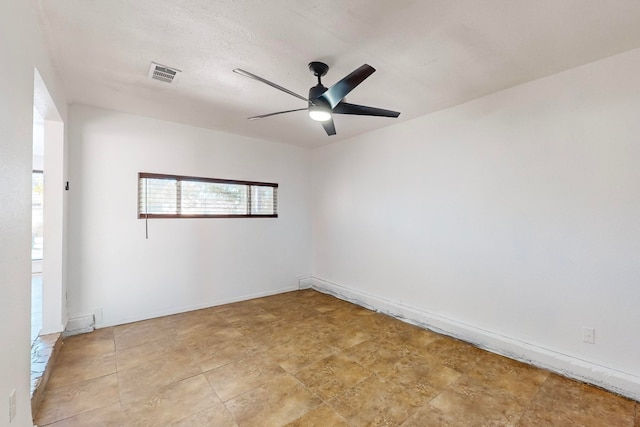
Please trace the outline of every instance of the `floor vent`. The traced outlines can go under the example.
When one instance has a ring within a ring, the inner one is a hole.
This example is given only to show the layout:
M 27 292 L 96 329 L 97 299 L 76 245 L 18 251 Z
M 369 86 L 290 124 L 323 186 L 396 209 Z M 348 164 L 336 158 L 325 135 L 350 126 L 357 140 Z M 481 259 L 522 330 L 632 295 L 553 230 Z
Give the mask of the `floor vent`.
M 177 82 L 179 75 L 181 72 L 180 70 L 171 68 L 152 62 L 148 74 L 148 78 L 172 84 Z

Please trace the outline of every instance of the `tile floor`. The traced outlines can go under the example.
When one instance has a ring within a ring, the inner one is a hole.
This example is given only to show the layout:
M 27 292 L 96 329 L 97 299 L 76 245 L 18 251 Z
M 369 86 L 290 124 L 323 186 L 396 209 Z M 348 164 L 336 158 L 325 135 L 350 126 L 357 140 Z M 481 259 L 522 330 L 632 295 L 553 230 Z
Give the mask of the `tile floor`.
M 62 344 L 60 339 L 61 333 L 53 333 L 55 334 L 42 335 L 38 336 L 32 344 L 31 351 L 31 389 L 30 389 L 32 413 L 36 413 L 41 403 L 45 388 L 53 366 L 54 366 Z
M 481 350 L 466 343 L 430 332 L 311 290 L 295 292 L 109 328 L 66 339 L 50 379 L 36 422 L 39 426 L 63 427 L 76 426 L 401 426 L 617 426 L 640 427 L 640 403 Z

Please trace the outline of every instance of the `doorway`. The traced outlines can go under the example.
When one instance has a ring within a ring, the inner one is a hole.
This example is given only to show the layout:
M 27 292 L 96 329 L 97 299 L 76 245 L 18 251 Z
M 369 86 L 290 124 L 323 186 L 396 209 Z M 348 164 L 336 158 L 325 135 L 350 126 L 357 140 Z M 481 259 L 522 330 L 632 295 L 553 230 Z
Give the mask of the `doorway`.
M 62 332 L 66 323 L 65 258 L 65 244 L 64 240 L 66 200 L 65 189 L 65 150 L 64 123 L 38 70 L 34 68 L 34 108 L 32 216 L 32 340 L 35 333 L 46 334 Z
M 42 329 L 43 297 L 42 299 L 42 275 L 44 244 L 44 143 L 44 119 L 34 107 L 33 116 L 33 143 L 32 188 L 32 222 L 31 245 L 32 268 L 31 291 L 31 343 L 33 343 L 40 333 Z

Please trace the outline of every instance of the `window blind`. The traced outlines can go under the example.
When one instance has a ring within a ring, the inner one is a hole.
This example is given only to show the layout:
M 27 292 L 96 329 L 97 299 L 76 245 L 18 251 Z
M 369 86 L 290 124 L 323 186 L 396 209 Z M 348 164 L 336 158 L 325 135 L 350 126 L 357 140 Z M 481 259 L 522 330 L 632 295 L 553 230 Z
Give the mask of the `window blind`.
M 147 173 L 140 172 L 138 176 L 138 218 L 203 218 L 278 217 L 277 196 L 278 184 L 256 182 Z

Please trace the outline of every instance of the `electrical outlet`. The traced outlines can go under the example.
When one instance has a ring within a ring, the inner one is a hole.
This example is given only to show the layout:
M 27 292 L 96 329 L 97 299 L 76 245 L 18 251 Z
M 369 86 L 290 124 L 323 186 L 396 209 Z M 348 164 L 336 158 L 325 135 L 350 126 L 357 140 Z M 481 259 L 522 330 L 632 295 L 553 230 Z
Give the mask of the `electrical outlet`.
M 582 330 L 582 336 L 583 342 L 593 344 L 595 343 L 595 332 L 594 328 L 583 327 Z
M 14 389 L 10 392 L 9 397 L 9 422 L 12 422 L 16 415 L 16 390 Z

